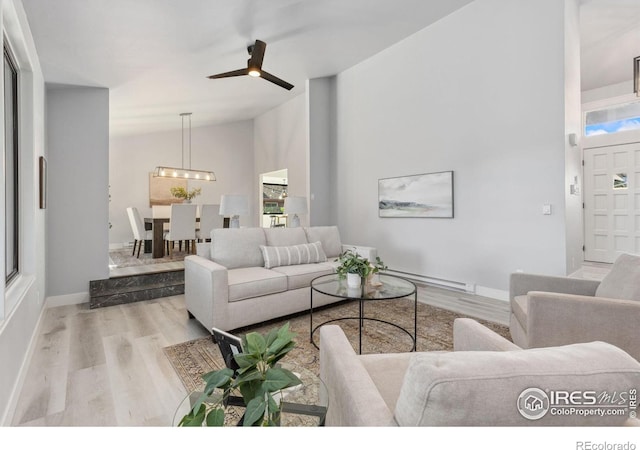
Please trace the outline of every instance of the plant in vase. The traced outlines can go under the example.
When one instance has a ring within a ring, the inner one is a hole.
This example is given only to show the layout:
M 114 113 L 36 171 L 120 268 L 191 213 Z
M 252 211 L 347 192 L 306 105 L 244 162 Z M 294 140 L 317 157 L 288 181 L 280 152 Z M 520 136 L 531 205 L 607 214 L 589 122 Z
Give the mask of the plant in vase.
M 340 280 L 347 278 L 347 285 L 350 287 L 358 287 L 365 284 L 368 277 L 373 274 L 377 274 L 381 270 L 387 269 L 380 257 L 376 255 L 376 261 L 372 263 L 368 259 L 361 256 L 352 249 L 347 249 L 336 259 L 340 264 L 336 270 Z
M 192 199 L 201 194 L 201 188 L 195 188 L 189 191 L 180 185 L 176 187 L 171 187 L 170 190 L 171 194 L 175 197 L 184 199 L 188 203 L 190 203 Z
M 233 355 L 239 367 L 236 371 L 226 368 L 210 372 L 202 376 L 206 383 L 202 394 L 194 404 L 190 412 L 182 418 L 178 426 L 223 426 L 225 422 L 225 415 L 229 400 L 232 394 L 239 391 L 246 408 L 242 421 L 243 426 L 278 426 L 280 422 L 281 403 L 274 399 L 274 394 L 284 389 L 301 384 L 300 379 L 292 372 L 276 364 L 295 346 L 294 335 L 289 329 L 289 322 L 280 328 L 272 330 L 265 336 L 255 332 L 249 333 L 242 338 L 243 352 Z M 210 401 L 216 390 L 222 391 L 218 401 Z

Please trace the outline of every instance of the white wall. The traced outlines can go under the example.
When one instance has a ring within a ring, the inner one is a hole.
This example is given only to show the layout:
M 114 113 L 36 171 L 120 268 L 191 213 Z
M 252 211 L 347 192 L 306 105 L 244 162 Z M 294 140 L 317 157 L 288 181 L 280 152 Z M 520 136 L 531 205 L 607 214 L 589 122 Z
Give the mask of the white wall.
M 582 204 L 582 153 L 579 145 L 571 146 L 569 142 L 569 135 L 574 134 L 579 138 L 582 134 L 580 59 L 579 0 L 565 0 L 565 63 L 564 67 L 565 79 L 565 198 L 565 205 L 566 261 L 566 273 L 572 273 L 581 268 L 584 258 L 583 248 L 584 242 L 583 209 Z M 570 185 L 575 183 L 576 176 L 578 181 L 579 192 L 571 194 Z
M 308 174 L 309 166 L 309 147 L 307 119 L 308 115 L 306 99 L 306 94 L 300 94 L 282 105 L 269 111 L 254 119 L 254 180 L 258 180 L 260 174 L 288 168 L 288 195 L 293 196 L 303 196 L 309 198 Z M 309 222 L 309 215 L 300 215 L 300 226 L 306 226 Z M 258 202 L 257 190 L 254 196 Z M 253 226 L 258 226 L 257 220 Z
M 9 288 L 5 287 L 3 276 L 0 285 L 0 306 L 3 310 L 0 319 L 0 425 L 9 425 L 33 347 L 33 339 L 43 307 L 45 292 L 45 246 L 46 210 L 39 210 L 37 187 L 38 161 L 40 156 L 46 156 L 44 122 L 44 81 L 24 10 L 20 1 L 2 0 L 0 4 L 0 13 L 3 32 L 10 42 L 20 70 L 20 125 L 21 157 L 20 162 L 21 216 L 20 233 L 24 237 L 21 241 L 20 267 L 21 275 Z M 4 182 L 0 187 L 0 216 L 4 218 Z M 4 239 L 0 239 L 0 260 L 4 262 Z M 0 229 L 4 235 L 4 219 Z M 0 107 L 0 118 L 4 114 Z M 5 131 L 0 126 L 0 134 Z
M 109 94 L 107 89 L 88 87 L 47 85 L 47 142 L 49 158 L 48 165 L 47 290 L 47 296 L 83 295 L 88 301 L 89 281 L 108 278 L 108 160 Z
M 177 130 L 137 135 L 111 137 L 109 162 L 110 172 L 110 190 L 109 219 L 113 225 L 108 236 L 112 248 L 134 240 L 125 209 L 130 206 L 137 207 L 142 217 L 150 217 L 151 211 L 149 204 L 149 175 L 158 164 L 173 167 L 182 167 L 182 129 Z M 217 126 L 197 127 L 192 129 L 191 140 L 191 164 L 193 168 L 200 168 L 214 171 L 217 181 L 213 182 L 189 182 L 189 188 L 202 187 L 202 194 L 192 201 L 197 204 L 219 204 L 221 195 L 227 193 L 246 194 L 253 200 L 255 187 L 253 173 L 253 121 L 243 121 Z M 241 226 L 253 225 L 255 205 L 250 208 L 253 214 L 249 217 L 240 217 Z M 185 143 L 185 160 L 188 154 L 188 147 Z M 185 141 L 188 135 L 185 128 Z
M 366 61 L 337 76 L 337 189 L 338 221 L 343 241 L 378 246 L 380 256 L 391 268 L 477 287 L 477 293 L 505 298 L 510 273 L 518 270 L 561 275 L 566 273 L 565 210 L 565 104 L 564 3 L 553 0 L 478 0 Z M 380 178 L 454 170 L 455 219 L 381 219 L 377 212 L 377 183 Z M 543 204 L 552 204 L 553 215 L 542 215 Z

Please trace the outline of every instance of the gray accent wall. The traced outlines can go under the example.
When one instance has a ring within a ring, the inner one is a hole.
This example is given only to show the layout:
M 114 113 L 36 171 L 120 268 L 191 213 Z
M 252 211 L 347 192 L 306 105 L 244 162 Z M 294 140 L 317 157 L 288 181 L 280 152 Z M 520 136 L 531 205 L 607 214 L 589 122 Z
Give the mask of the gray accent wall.
M 46 103 L 48 159 L 47 276 L 47 296 L 56 296 L 86 293 L 88 301 L 89 281 L 108 277 L 108 221 L 109 145 L 109 90 L 101 88 L 53 85 L 47 85 Z
M 336 195 L 336 182 L 335 178 L 336 170 L 336 125 L 337 127 L 335 77 L 326 77 L 308 80 L 307 85 L 309 132 L 309 158 L 310 226 L 334 225 L 337 223 L 336 210 L 334 206 Z

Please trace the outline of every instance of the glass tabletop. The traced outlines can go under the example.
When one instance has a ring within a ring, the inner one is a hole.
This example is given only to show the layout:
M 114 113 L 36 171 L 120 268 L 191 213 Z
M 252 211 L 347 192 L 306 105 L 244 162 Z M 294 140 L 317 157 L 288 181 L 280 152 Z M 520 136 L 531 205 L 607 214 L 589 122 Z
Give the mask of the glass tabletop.
M 347 280 L 339 278 L 338 274 L 322 275 L 311 281 L 311 288 L 315 291 L 331 296 L 352 299 L 375 300 L 386 300 L 405 297 L 416 293 L 416 285 L 412 282 L 404 278 L 398 276 L 387 274 L 379 274 L 379 280 L 381 284 L 377 286 L 366 284 L 362 287 L 352 288 L 347 286 Z
M 323 426 L 328 404 L 328 394 L 326 386 L 321 379 L 308 369 L 295 366 L 284 362 L 282 366 L 296 374 L 302 383 L 274 394 L 275 401 L 281 400 L 281 426 Z M 172 425 L 177 426 L 185 415 L 189 413 L 193 405 L 202 395 L 202 391 L 192 391 L 181 402 L 175 412 Z M 236 426 L 245 411 L 243 406 L 227 406 L 225 425 Z M 218 403 L 219 393 L 213 392 L 210 403 L 214 404 Z

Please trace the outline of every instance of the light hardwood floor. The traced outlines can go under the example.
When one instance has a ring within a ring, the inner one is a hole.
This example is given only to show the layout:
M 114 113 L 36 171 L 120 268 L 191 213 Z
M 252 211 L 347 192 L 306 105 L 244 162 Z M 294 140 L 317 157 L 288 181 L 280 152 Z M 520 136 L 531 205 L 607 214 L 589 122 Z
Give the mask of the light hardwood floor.
M 163 352 L 163 347 L 208 335 L 207 331 L 194 320 L 188 320 L 184 302 L 184 295 L 90 310 L 86 304 L 51 308 L 45 311 L 41 331 L 12 423 L 25 426 L 170 426 L 175 409 L 186 393 L 180 381 Z M 504 324 L 508 322 L 508 303 L 438 288 L 420 286 L 419 301 L 446 308 L 464 314 Z

